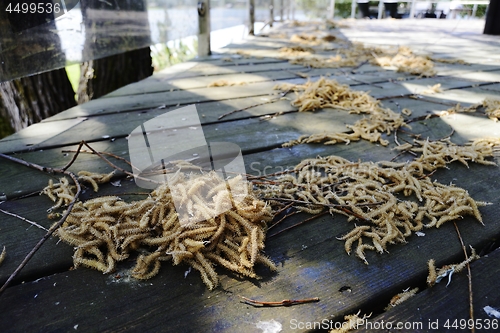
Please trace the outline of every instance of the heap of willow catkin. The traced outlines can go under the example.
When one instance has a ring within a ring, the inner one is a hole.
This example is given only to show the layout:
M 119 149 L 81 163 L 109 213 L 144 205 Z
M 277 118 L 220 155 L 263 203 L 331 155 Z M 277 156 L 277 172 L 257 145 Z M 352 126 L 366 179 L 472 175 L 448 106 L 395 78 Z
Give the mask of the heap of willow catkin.
M 63 225 L 57 230 L 57 234 L 62 240 L 75 248 L 73 259 L 76 267 L 83 265 L 107 273 L 114 272 L 117 263 L 134 255 L 136 263 L 131 275 L 139 279 L 149 279 L 159 272 L 162 261 L 170 261 L 175 265 L 184 263 L 199 271 L 204 282 L 210 290 L 218 286 L 218 275 L 214 268 L 218 265 L 244 276 L 256 278 L 254 267 L 255 263 L 262 263 L 274 271 L 275 266 L 263 253 L 267 224 L 272 218 L 270 208 L 255 196 L 247 182 L 236 178 L 230 180 L 232 193 L 247 193 L 244 197 L 237 201 L 226 195 L 219 195 L 226 187 L 214 191 L 218 184 L 226 184 L 214 171 L 196 177 L 186 174 L 178 174 L 182 181 L 176 185 L 177 194 L 173 194 L 167 185 L 161 185 L 142 200 L 126 202 L 117 196 L 105 196 L 76 203 Z M 43 192 L 56 202 L 60 198 L 69 199 L 74 190 L 64 178 L 58 183 L 47 186 Z M 187 206 L 189 215 L 201 214 L 207 218 L 195 223 L 180 223 L 173 196 L 186 194 L 181 200 L 182 204 Z M 215 217 L 213 212 L 220 206 L 230 208 Z
M 333 108 L 338 110 L 342 110 L 352 113 L 369 115 L 346 127 L 352 130 L 352 133 L 322 133 L 302 136 L 297 139 L 284 144 L 284 146 L 291 146 L 303 143 L 308 143 L 325 142 L 325 144 L 335 144 L 341 142 L 349 143 L 352 141 L 367 140 L 371 142 L 377 142 L 385 146 L 388 145 L 388 141 L 382 138 L 382 133 L 390 134 L 396 129 L 406 125 L 402 116 L 387 108 L 383 108 L 378 100 L 372 97 L 366 92 L 351 90 L 348 85 L 341 84 L 334 80 L 327 79 L 323 77 L 314 82 L 309 81 L 302 85 L 290 84 L 287 83 L 276 85 L 274 89 L 283 91 L 292 90 L 296 92 L 296 97 L 290 104 L 298 108 L 299 112 L 310 111 L 314 111 L 325 108 Z
M 433 181 L 424 174 L 425 167 L 420 160 L 406 163 L 382 162 L 352 162 L 337 156 L 328 156 L 304 160 L 294 168 L 293 173 L 285 174 L 260 187 L 260 196 L 269 201 L 275 211 L 292 202 L 297 210 L 317 215 L 327 209 L 332 214 L 341 214 L 348 217 L 348 222 L 355 222 L 353 229 L 339 239 L 345 241 L 345 251 L 350 254 L 354 246 L 356 255 L 366 263 L 365 251 L 369 250 L 383 253 L 387 251 L 390 244 L 405 243 L 410 235 L 425 228 L 438 228 L 446 222 L 462 219 L 463 216 L 470 215 L 482 224 L 482 218 L 478 207 L 487 204 L 473 199 L 465 189 L 456 186 L 443 184 Z

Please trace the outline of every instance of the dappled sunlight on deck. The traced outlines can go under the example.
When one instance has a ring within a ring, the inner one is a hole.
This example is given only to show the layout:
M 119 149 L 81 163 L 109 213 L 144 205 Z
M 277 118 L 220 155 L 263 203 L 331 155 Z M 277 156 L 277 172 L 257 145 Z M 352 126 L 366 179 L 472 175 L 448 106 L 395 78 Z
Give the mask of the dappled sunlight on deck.
M 467 164 L 431 150 L 423 152 L 426 143 L 447 145 L 448 140 L 460 146 L 483 136 L 500 137 L 500 126 L 479 108 L 473 113 L 442 113 L 459 103 L 465 107 L 500 94 L 500 41 L 480 34 L 481 21 L 380 20 L 376 21 L 347 21 L 339 28 L 328 30 L 326 24 L 302 25 L 290 23 L 274 29 L 267 34 L 230 45 L 218 53 L 171 67 L 86 104 L 74 107 L 24 131 L 0 141 L 0 152 L 8 152 L 26 160 L 49 166 L 65 165 L 79 142 L 83 140 L 124 168 L 131 168 L 118 158 L 129 159 L 128 142 L 131 131 L 155 117 L 194 103 L 207 142 L 231 142 L 241 148 L 248 179 L 277 195 L 279 182 L 272 173 L 285 172 L 291 180 L 298 173 L 290 170 L 306 159 L 320 164 L 319 156 L 337 155 L 349 162 L 339 180 L 321 187 L 305 175 L 293 183 L 305 193 L 269 199 L 266 208 L 291 200 L 266 229 L 265 254 L 278 265 L 276 273 L 256 264 L 257 279 L 249 279 L 217 266 L 221 286 L 208 292 L 198 274 L 185 265 L 162 262 L 157 276 L 143 283 L 130 282 L 128 273 L 135 260 L 121 262 L 111 276 L 83 268 L 70 270 L 73 247 L 51 239 L 41 251 L 40 256 L 18 279 L 27 283 L 12 285 L 0 299 L 4 322 L 14 320 L 21 328 L 46 327 L 46 320 L 69 329 L 124 330 L 139 328 L 143 330 L 253 332 L 259 323 L 277 321 L 285 332 L 292 332 L 291 321 L 343 320 L 344 315 L 359 312 L 379 318 L 414 319 L 425 312 L 421 320 L 442 319 L 442 314 L 429 310 L 433 306 L 467 318 L 468 300 L 449 293 L 443 282 L 429 289 L 426 285 L 428 259 L 435 259 L 438 267 L 463 261 L 464 253 L 455 228 L 459 228 L 466 246 L 472 245 L 483 256 L 471 265 L 477 318 L 487 318 L 481 311 L 488 293 L 491 307 L 500 303 L 497 280 L 488 265 L 493 267 L 499 251 L 484 256 L 500 236 L 497 220 L 499 209 L 499 166 L 480 165 L 466 156 Z M 3 197 L 8 198 L 1 207 L 50 225 L 45 212 L 52 204 L 42 196 L 21 197 L 46 187 L 48 176 L 2 160 L 0 171 Z M 416 55 L 467 62 L 432 62 L 437 75 L 410 73 L 396 66 L 382 67 L 373 62 L 375 47 L 409 46 Z M 40 237 L 11 216 L 2 219 L 0 245 L 6 245 L 9 256 L 0 270 L 0 280 L 4 280 L 28 247 Z M 119 204 L 151 197 L 118 170 L 112 184 L 100 184 L 99 193 L 87 186 L 82 201 L 103 195 L 120 196 Z M 346 58 L 355 40 L 373 48 L 357 48 L 361 55 L 349 67 L 332 65 L 312 67 L 295 59 L 296 51 L 321 56 L 323 60 L 339 54 Z M 98 155 L 82 153 L 70 170 L 109 173 L 113 168 Z M 259 301 L 319 298 L 319 302 L 257 309 L 241 302 L 240 295 Z M 395 168 L 386 176 L 362 177 L 349 172 L 349 167 L 372 165 L 381 160 Z M 303 104 L 293 102 L 304 91 L 285 84 L 302 85 L 322 79 L 338 81 L 316 95 L 304 97 Z M 353 139 L 326 145 L 321 142 L 281 146 L 299 137 L 327 133 Z M 392 296 L 417 287 L 422 290 L 407 303 L 384 312 Z M 440 227 L 401 231 L 420 215 L 420 222 L 431 223 L 430 211 Z M 313 186 L 338 204 L 306 201 Z M 339 203 L 348 191 L 351 184 L 357 200 L 367 200 L 365 207 Z M 438 194 L 417 192 L 423 182 L 431 189 L 461 192 L 463 198 Z M 461 292 L 466 288 L 464 272 L 454 275 L 450 287 Z M 363 247 L 368 239 L 378 239 L 377 231 L 386 236 L 382 249 Z M 290 36 L 315 33 L 322 38 L 309 38 L 300 50 Z M 427 164 L 410 176 L 407 166 L 425 154 Z M 294 214 L 296 207 L 311 211 L 322 207 L 322 215 Z M 348 256 L 345 239 L 366 258 L 366 263 L 354 253 Z M 499 162 L 498 151 L 487 150 L 483 159 Z M 130 246 L 146 253 L 151 249 L 137 240 Z M 300 106 L 314 103 L 321 106 L 299 113 Z M 367 92 L 366 98 L 355 105 L 356 92 Z M 340 105 L 337 97 L 342 92 L 349 103 Z M 237 247 L 230 253 L 237 262 L 241 252 Z M 359 230 L 358 241 L 344 235 Z M 453 206 L 461 200 L 475 207 Z M 364 131 L 351 126 L 359 121 Z M 385 223 L 371 224 L 375 218 Z M 369 226 L 375 228 L 362 236 Z M 61 305 L 67 308 L 61 316 Z

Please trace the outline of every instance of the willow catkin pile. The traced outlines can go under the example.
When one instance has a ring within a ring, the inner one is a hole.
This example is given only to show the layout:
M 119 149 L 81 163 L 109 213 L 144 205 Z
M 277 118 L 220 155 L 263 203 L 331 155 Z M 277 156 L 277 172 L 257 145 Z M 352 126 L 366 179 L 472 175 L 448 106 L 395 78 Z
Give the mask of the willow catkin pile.
M 404 72 L 425 77 L 430 77 L 436 74 L 433 61 L 428 57 L 416 55 L 413 52 L 409 47 L 401 46 L 396 53 L 386 52 L 386 54 L 381 56 L 375 56 L 371 63 L 384 67 L 388 66 L 395 67 L 398 72 Z
M 432 86 L 427 86 L 429 87 L 421 92 L 423 94 L 432 94 L 444 92 L 443 91 L 440 83 L 439 83 Z
M 478 207 L 487 203 L 475 201 L 466 190 L 452 185 L 445 185 L 431 180 L 423 173 L 425 166 L 419 161 L 405 163 L 383 162 L 352 162 L 337 156 L 330 156 L 322 158 L 306 159 L 296 166 L 293 174 L 287 174 L 274 179 L 272 185 L 261 186 L 260 195 L 271 203 L 274 208 L 293 202 L 298 210 L 314 214 L 318 214 L 327 208 L 331 214 L 337 213 L 347 216 L 349 222 L 356 221 L 356 227 L 339 239 L 345 241 L 345 251 L 350 254 L 354 246 L 356 255 L 366 263 L 365 251 L 370 250 L 382 253 L 387 250 L 388 244 L 404 243 L 411 234 L 424 228 L 438 228 L 446 222 L 460 219 L 466 215 L 471 215 L 482 224 L 482 219 Z M 436 168 L 440 166 L 432 164 Z
M 223 87 L 241 85 L 245 85 L 248 83 L 244 82 L 229 82 L 228 80 L 220 79 L 222 80 L 217 80 L 212 82 L 207 85 L 207 88 L 216 87 Z
M 296 45 L 298 46 L 284 47 L 283 47 L 278 50 L 280 54 L 280 57 L 288 59 L 293 58 L 299 57 L 310 56 L 313 52 L 314 54 L 314 49 L 310 48 L 311 47 Z
M 482 104 L 485 108 L 485 112 L 487 116 L 491 119 L 497 122 L 500 118 L 500 100 L 486 99 L 485 99 Z
M 403 72 L 424 77 L 434 76 L 436 73 L 433 60 L 429 57 L 417 55 L 408 47 L 404 46 L 399 47 L 397 50 L 366 46 L 360 43 L 352 43 L 332 35 L 322 36 L 319 34 L 295 34 L 290 37 L 290 42 L 325 49 L 337 53 L 333 56 L 327 55 L 312 55 L 313 52 L 306 54 L 299 55 L 290 59 L 290 63 L 315 68 L 328 68 L 355 67 L 367 62 L 380 67 L 393 67 L 399 72 Z M 441 62 L 451 62 L 455 60 L 445 59 Z M 438 61 L 442 59 L 434 59 Z
M 107 273 L 114 271 L 117 262 L 125 260 L 134 254 L 138 255 L 132 274 L 137 279 L 149 279 L 158 273 L 162 261 L 171 261 L 175 265 L 185 263 L 199 271 L 204 282 L 210 290 L 218 285 L 218 276 L 214 269 L 214 265 L 220 265 L 229 270 L 245 276 L 255 278 L 254 264 L 260 262 L 275 270 L 274 264 L 263 255 L 266 224 L 272 218 L 270 208 L 262 201 L 257 199 L 249 188 L 247 192 L 238 190 L 235 186 L 248 186 L 247 182 L 237 182 L 231 185 L 232 192 L 247 193 L 243 200 L 225 202 L 232 208 L 214 217 L 210 213 L 222 204 L 219 200 L 231 200 L 229 196 L 218 196 L 218 191 L 214 191 L 215 184 L 224 183 L 216 173 L 211 172 L 198 177 L 183 176 L 183 191 L 189 194 L 182 203 L 193 209 L 194 213 L 207 214 L 205 219 L 201 222 L 181 224 L 174 205 L 173 194 L 166 184 L 161 185 L 145 199 L 126 203 L 117 196 L 104 196 L 82 202 L 77 202 L 61 228 L 57 229 L 57 235 L 65 242 L 75 247 L 74 260 L 75 267 L 82 265 Z M 74 190 L 64 178 L 57 184 L 51 184 L 42 191 L 56 201 L 60 198 L 69 199 Z
M 472 113 L 476 112 L 483 107 L 485 115 L 492 120 L 496 122 L 500 119 L 500 100 L 490 99 L 484 99 L 483 102 L 466 107 L 462 107 L 460 103 L 458 103 L 453 107 L 441 112 L 439 116 L 445 116 L 456 113 Z
M 476 140 L 467 146 L 458 146 L 448 140 L 432 141 L 415 140 L 397 148 L 420 154 L 414 161 L 404 163 L 386 162 L 353 162 L 334 156 L 304 160 L 294 168 L 294 174 L 286 174 L 270 182 L 257 183 L 254 191 L 239 177 L 230 178 L 227 185 L 214 171 L 195 178 L 185 173 L 177 173 L 176 180 L 171 186 L 161 185 L 143 200 L 126 202 L 117 196 L 105 196 L 77 203 L 56 235 L 75 248 L 73 259 L 76 267 L 83 265 L 107 273 L 114 271 L 117 263 L 134 255 L 138 255 L 132 275 L 139 279 L 148 279 L 157 274 L 163 261 L 171 261 L 175 265 L 185 263 L 199 271 L 205 284 L 212 290 L 218 283 L 218 275 L 213 268 L 216 264 L 244 276 L 255 277 L 254 265 L 259 262 L 275 270 L 274 264 L 262 254 L 267 224 L 283 205 L 292 202 L 296 210 L 317 214 L 327 209 L 330 213 L 346 215 L 349 221 L 356 221 L 356 227 L 340 239 L 345 241 L 345 251 L 350 254 L 354 246 L 356 255 L 367 263 L 364 252 L 370 250 L 385 252 L 389 244 L 404 243 L 411 234 L 424 228 L 439 227 L 444 223 L 470 215 L 482 223 L 478 207 L 486 203 L 476 201 L 462 188 L 431 181 L 425 174 L 455 161 L 495 165 L 485 158 L 493 156 L 493 147 L 500 144 L 499 138 L 485 138 Z M 57 183 L 51 182 L 42 192 L 56 203 L 50 210 L 53 216 L 54 210 L 70 203 L 74 198 L 75 189 L 65 177 Z M 90 184 L 97 192 L 99 183 L 109 181 L 113 173 L 103 175 L 80 171 L 78 180 Z M 176 197 L 184 208 L 187 220 L 202 221 L 193 223 L 181 223 L 174 202 Z M 231 195 L 220 195 L 228 185 L 231 189 Z
M 374 55 L 380 55 L 384 54 L 382 50 L 378 48 L 367 48 L 359 43 L 349 43 L 343 40 L 339 40 L 335 43 L 330 43 L 336 39 L 334 38 L 329 38 L 326 36 L 322 38 L 303 37 L 299 39 L 294 35 L 291 39 L 292 42 L 296 42 L 307 45 L 318 46 L 322 42 L 328 43 L 322 47 L 335 52 L 336 54 L 332 56 L 331 55 L 311 54 L 316 52 L 310 52 L 307 54 L 298 54 L 294 57 L 290 58 L 289 62 L 307 67 L 318 68 L 330 68 L 353 67 L 360 65 L 361 63 L 373 60 Z M 312 39 L 315 42 L 305 42 Z
M 324 42 L 331 42 L 337 40 L 337 37 L 333 35 L 329 34 L 320 36 L 321 35 L 313 34 L 294 34 L 290 37 L 290 41 L 294 43 L 304 44 L 312 46 L 316 46 L 321 44 Z
M 419 163 L 423 169 L 430 172 L 438 168 L 442 168 L 451 162 L 458 161 L 468 167 L 468 161 L 486 165 L 496 165 L 495 163 L 486 159 L 493 156 L 493 151 L 495 146 L 500 145 L 500 140 L 497 138 L 482 138 L 474 140 L 470 145 L 462 146 L 455 144 L 448 138 L 435 141 L 413 139 L 413 144 L 407 143 L 394 149 L 404 151 L 409 151 L 420 154 L 415 161 Z
M 379 101 L 372 97 L 366 92 L 355 91 L 350 89 L 348 85 L 343 85 L 334 80 L 327 79 L 323 77 L 314 82 L 309 81 L 302 85 L 289 84 L 287 83 L 276 85 L 274 89 L 283 91 L 290 90 L 294 90 L 296 94 L 296 98 L 291 102 L 291 105 L 299 108 L 299 112 L 308 111 L 313 111 L 323 108 L 333 108 L 348 111 L 349 113 L 366 114 L 370 116 L 361 119 L 354 124 L 346 126 L 354 132 L 352 133 L 325 133 L 302 136 L 285 144 L 284 146 L 291 146 L 302 143 L 325 142 L 325 144 L 335 144 L 341 142 L 349 143 L 351 141 L 357 141 L 361 139 L 367 140 L 371 142 L 378 142 L 384 146 L 389 143 L 381 137 L 382 133 L 390 134 L 393 130 L 406 125 L 402 116 L 386 108 L 382 108 Z
M 74 199 L 76 191 L 76 187 L 69 184 L 69 180 L 65 177 L 60 179 L 60 183 L 54 183 L 52 179 L 49 180 L 48 186 L 43 189 L 41 193 L 46 195 L 55 203 L 52 207 L 48 209 L 49 213 L 58 208 L 69 205 Z M 114 172 L 107 174 L 96 174 L 85 171 L 81 171 L 77 173 L 79 182 L 85 182 L 91 185 L 94 191 L 97 192 L 98 188 L 98 184 L 106 183 L 114 176 Z M 50 213 L 48 217 L 51 217 Z

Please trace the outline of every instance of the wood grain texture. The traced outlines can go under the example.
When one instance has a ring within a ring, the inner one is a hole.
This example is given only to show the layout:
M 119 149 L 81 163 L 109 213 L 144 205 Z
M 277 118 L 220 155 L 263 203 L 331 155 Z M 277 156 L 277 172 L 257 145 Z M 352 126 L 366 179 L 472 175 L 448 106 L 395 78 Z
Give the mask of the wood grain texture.
M 271 235 L 310 217 L 304 214 L 287 219 L 268 233 L 265 252 L 279 266 L 276 274 L 258 267 L 259 280 L 243 279 L 218 268 L 222 285 L 213 292 L 208 292 L 195 271 L 186 274 L 188 267 L 163 263 L 159 275 L 146 282 L 131 280 L 126 275 L 134 261 L 121 262 L 116 273 L 106 275 L 84 268 L 70 270 L 72 248 L 52 238 L 17 279 L 26 283 L 11 286 L 0 299 L 0 327 L 7 327 L 6 332 L 80 330 L 94 332 L 168 331 L 175 332 L 258 332 L 257 324 L 274 320 L 282 326 L 282 332 L 295 332 L 293 323 L 328 320 L 341 321 L 345 314 L 376 311 L 379 315 L 372 320 L 414 320 L 465 316 L 468 304 L 464 273 L 457 274 L 448 288 L 439 284 L 386 313 L 380 313 L 392 296 L 407 288 L 425 287 L 428 259 L 434 258 L 438 266 L 460 262 L 464 256 L 453 223 L 446 223 L 438 229 L 424 229 L 425 236 L 411 235 L 407 244 L 388 247 L 389 254 L 366 253 L 369 265 L 345 253 L 343 242 L 337 239 L 353 228 L 355 222 L 348 223 L 346 217 L 326 215 L 277 235 Z M 389 160 L 396 156 L 394 136 L 387 137 L 391 145 L 384 147 L 363 141 L 331 146 L 312 144 L 281 148 L 281 144 L 302 134 L 345 131 L 345 123 L 351 124 L 362 117 L 338 110 L 326 109 L 311 113 L 300 113 L 286 100 L 250 108 L 219 120 L 219 116 L 231 111 L 253 105 L 274 97 L 274 80 L 299 83 L 307 81 L 289 72 L 305 70 L 271 57 L 277 46 L 288 45 L 286 40 L 261 39 L 228 48 L 229 53 L 239 49 L 262 48 L 263 59 L 235 57 L 232 64 L 221 59 L 230 55 L 219 55 L 171 69 L 99 99 L 72 109 L 45 122 L 57 126 L 59 121 L 86 115 L 88 119 L 41 142 L 30 151 L 19 152 L 14 156 L 51 167 L 61 167 L 72 157 L 61 150 L 72 149 L 82 139 L 89 140 L 95 149 L 128 158 L 127 135 L 143 122 L 181 105 L 196 104 L 207 141 L 230 141 L 241 147 L 247 172 L 254 175 L 265 175 L 291 168 L 304 159 L 334 154 L 355 161 Z M 474 65 L 438 64 L 438 76 L 424 79 L 365 65 L 351 71 L 317 69 L 309 71 L 313 78 L 327 74 L 357 90 L 369 91 L 396 113 L 407 107 L 413 111 L 409 118 L 424 117 L 445 110 L 459 102 L 467 105 L 496 94 L 499 84 L 496 73 L 500 66 L 480 60 Z M 474 199 L 493 203 L 480 209 L 485 226 L 467 216 L 457 222 L 465 244 L 474 246 L 479 252 L 488 250 L 500 235 L 497 218 L 500 213 L 500 171 L 499 167 L 470 164 L 468 168 L 456 162 L 432 175 L 433 180 L 466 188 Z M 42 196 L 20 197 L 43 189 L 50 176 L 1 160 L 0 165 L 0 192 L 9 199 L 0 205 L 4 209 L 49 226 L 51 222 L 45 216 L 51 201 Z M 499 125 L 479 114 L 458 114 L 415 121 L 411 123 L 414 132 L 432 140 L 446 137 L 454 130 L 453 141 L 462 144 L 481 136 L 500 136 Z M 4 280 L 29 249 L 41 236 L 42 231 L 13 217 L 0 215 L 0 246 L 6 244 L 7 258 L 0 270 L 0 281 Z M 497 296 L 490 296 L 498 285 L 494 280 L 498 250 L 472 264 L 476 311 L 486 304 L 499 308 Z M 288 307 L 258 308 L 242 303 L 239 295 L 262 301 L 319 297 L 320 302 Z M 132 192 L 143 191 L 122 175 L 118 175 L 123 186 L 102 185 L 98 195 L 87 189 L 83 199 L 104 194 L 116 194 L 133 201 Z M 83 153 L 72 166 L 71 171 L 86 170 L 105 173 L 111 168 L 96 156 Z M 238 80 L 245 78 L 254 82 L 244 86 L 206 88 L 206 84 L 219 78 Z M 428 50 L 450 57 L 460 38 L 451 36 L 444 45 L 431 45 Z M 14 151 L 14 137 L 0 142 L 0 151 Z M 421 92 L 436 83 L 442 83 L 443 93 L 433 94 Z M 380 29 L 393 36 L 391 22 L 380 22 Z M 371 36 L 371 32 L 342 31 L 355 37 Z M 401 131 L 397 136 L 401 142 L 412 139 Z M 412 155 L 399 155 L 397 161 L 410 160 Z M 465 53 L 468 59 L 479 51 Z M 418 35 L 423 33 L 417 24 Z M 457 304 L 456 312 L 450 304 Z
M 432 332 L 438 331 L 445 332 L 470 331 L 468 324 L 470 317 L 469 294 L 467 274 L 466 270 L 454 275 L 449 286 L 445 285 L 447 280 L 430 288 L 423 290 L 414 297 L 381 315 L 371 318 L 372 325 L 377 321 L 380 325 L 382 321 L 393 323 L 395 328 L 398 322 L 401 327 L 409 325 L 407 331 Z M 489 316 L 484 307 L 491 307 L 498 310 L 500 306 L 500 298 L 498 292 L 500 283 L 492 267 L 497 265 L 500 258 L 500 251 L 496 250 L 486 256 L 481 258 L 470 265 L 472 278 L 474 325 L 476 332 L 491 332 L 497 330 L 500 318 Z M 367 324 L 359 327 L 358 332 L 371 332 Z

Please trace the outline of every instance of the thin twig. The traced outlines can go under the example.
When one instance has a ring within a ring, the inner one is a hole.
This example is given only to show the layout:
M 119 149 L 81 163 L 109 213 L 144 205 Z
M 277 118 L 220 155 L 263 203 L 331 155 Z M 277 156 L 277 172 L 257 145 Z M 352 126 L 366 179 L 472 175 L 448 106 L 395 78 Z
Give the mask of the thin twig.
M 118 160 L 120 160 L 124 162 L 134 168 L 138 170 L 140 170 L 132 165 L 127 159 L 119 156 L 115 154 L 107 152 L 100 152 L 100 154 L 112 157 Z M 94 155 L 94 152 L 91 151 L 81 150 L 80 153 L 90 154 Z M 74 153 L 77 151 L 75 150 L 62 150 L 62 153 Z
M 401 146 L 400 142 L 399 144 L 397 133 L 398 132 L 397 128 L 394 132 L 394 140 L 397 145 L 397 146 Z
M 414 156 L 416 157 L 417 155 L 416 153 L 410 150 L 405 150 L 395 156 L 391 161 L 395 160 L 396 158 L 404 153 L 409 153 Z M 396 129 L 394 132 L 394 140 L 397 145 L 397 146 L 401 146 L 401 145 L 398 139 L 398 135 L 397 134 L 399 129 Z
M 278 98 L 272 99 L 268 101 L 251 105 L 247 107 L 231 111 L 221 115 L 221 116 L 218 117 L 218 121 L 219 120 L 223 118 L 232 114 L 246 110 L 259 106 L 276 102 L 280 100 L 282 98 L 280 97 Z
M 402 151 L 400 152 L 392 158 L 391 157 L 390 162 L 394 161 L 399 157 L 405 154 L 407 151 Z
M 429 102 L 453 107 L 456 106 L 456 103 L 443 102 L 438 100 L 430 99 L 426 98 L 421 95 L 415 95 L 413 94 L 409 96 L 406 96 L 411 99 L 419 100 Z
M 340 204 L 335 204 L 317 203 L 298 200 L 283 198 L 272 197 L 270 198 L 262 198 L 265 200 L 269 200 L 282 201 L 296 203 L 308 205 L 312 205 L 328 207 L 335 208 L 341 208 L 352 207 L 352 205 Z M 379 205 L 383 202 L 373 202 L 375 203 L 370 203 L 358 204 L 354 205 L 357 207 L 370 206 L 375 205 Z
M 61 167 L 62 172 L 65 172 L 76 160 L 80 152 L 83 145 L 86 144 L 85 141 L 82 140 L 79 144 L 75 154 L 73 156 L 71 160 L 62 168 Z
M 281 230 L 269 236 L 267 236 L 268 239 L 272 237 L 274 237 L 286 231 L 296 227 L 300 225 L 304 224 L 314 219 L 322 216 L 328 213 L 328 211 L 324 211 L 300 222 L 291 226 Z
M 274 113 L 276 114 L 270 115 L 261 116 L 259 119 L 261 121 L 274 119 L 281 115 L 282 115 L 285 113 L 282 111 L 278 112 Z
M 50 231 L 38 223 L 29 220 L 23 217 L 13 213 L 0 209 L 0 212 L 17 218 L 30 224 L 46 231 Z
M 160 183 L 151 179 L 138 176 L 136 176 L 131 172 L 120 167 L 110 161 L 99 152 L 97 151 L 89 145 L 84 141 L 82 141 L 81 146 L 82 144 L 84 145 L 91 150 L 93 154 L 97 155 L 99 157 L 109 165 L 115 169 L 124 173 L 129 176 L 134 177 L 137 179 L 141 179 L 141 180 L 157 184 L 159 184 Z M 78 155 L 78 153 L 74 155 Z M 75 159 L 74 157 L 73 160 Z
M 78 199 L 81 192 L 81 187 L 77 177 L 75 174 L 67 170 L 76 159 L 75 157 L 64 167 L 60 169 L 49 168 L 33 163 L 29 162 L 7 155 L 0 153 L 0 157 L 25 166 L 50 174 L 57 173 L 61 173 L 70 177 L 73 181 L 77 189 L 74 199 L 69 204 L 67 209 L 59 221 L 51 226 L 51 227 L 26 256 L 13 273 L 9 277 L 0 289 L 0 295 L 4 292 L 11 282 L 25 266 L 38 250 L 53 233 L 63 224 L 67 217 L 71 212 L 74 205 Z M 80 149 L 84 142 L 82 141 L 79 146 Z M 78 154 L 78 150 L 77 152 L 76 157 Z
M 352 215 L 358 219 L 361 220 L 370 222 L 371 221 L 353 211 L 349 208 L 353 205 L 340 204 L 336 204 L 316 203 L 298 200 L 283 198 L 262 198 L 265 200 L 271 200 L 288 202 L 301 204 L 308 205 L 314 205 L 328 207 L 332 208 L 336 208 L 343 211 L 348 214 Z M 372 203 L 356 204 L 355 207 L 360 207 L 376 205 L 380 205 L 382 202 L 376 202 Z
M 277 225 L 279 224 L 287 218 L 300 213 L 300 211 L 294 211 L 294 212 L 287 214 L 284 216 L 279 220 L 270 226 L 269 226 L 268 230 L 272 229 L 273 228 Z
M 280 214 L 286 210 L 292 207 L 293 206 L 293 202 L 291 203 L 290 203 L 282 208 L 276 212 L 274 216 L 276 216 Z
M 258 307 L 268 307 L 285 306 L 289 306 L 308 303 L 317 302 L 320 300 L 318 297 L 313 298 L 301 299 L 287 299 L 280 301 L 270 301 L 272 302 L 264 301 L 259 301 L 240 296 L 243 300 L 243 303 Z
M 473 323 L 474 321 L 473 298 L 472 283 L 470 264 L 468 263 L 467 263 L 468 276 L 469 298 L 469 313 L 470 319 Z M 468 261 L 468 257 L 466 248 L 457 225 L 455 221 L 454 220 L 454 225 L 465 256 L 465 260 Z M 473 324 L 471 327 L 471 333 L 475 333 L 475 328 Z
M 428 174 L 425 174 L 418 178 L 417 179 L 417 180 L 421 180 L 429 177 L 433 175 L 433 174 L 438 170 L 436 169 L 432 171 Z
M 0 265 L 2 264 L 6 257 L 6 248 L 4 245 L 2 251 L 0 254 Z
M 296 72 L 289 70 L 285 70 L 285 71 L 297 76 L 298 76 L 302 78 L 309 78 L 309 76 L 310 75 L 304 74 L 306 72 Z M 307 71 L 311 71 L 312 69 L 313 68 L 309 68 L 308 70 L 307 68 Z

